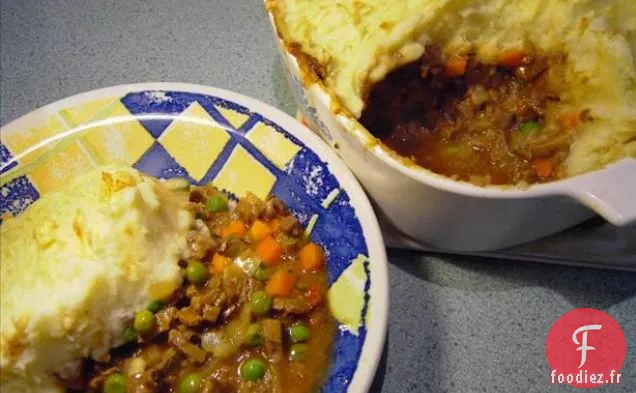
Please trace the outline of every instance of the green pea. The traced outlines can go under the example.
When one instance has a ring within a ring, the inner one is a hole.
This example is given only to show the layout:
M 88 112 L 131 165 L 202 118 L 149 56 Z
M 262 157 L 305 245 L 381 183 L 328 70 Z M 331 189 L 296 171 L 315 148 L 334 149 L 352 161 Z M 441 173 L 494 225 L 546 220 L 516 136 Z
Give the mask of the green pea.
M 250 346 L 256 346 L 262 344 L 262 330 L 261 325 L 257 323 L 253 323 L 248 326 L 246 334 L 246 338 L 245 343 Z
M 302 361 L 306 359 L 308 351 L 308 345 L 303 343 L 299 343 L 297 344 L 293 344 L 290 349 L 290 359 L 294 361 Z
M 240 375 L 244 380 L 249 381 L 256 381 L 262 378 L 266 371 L 266 364 L 261 360 L 257 358 L 250 358 L 243 362 L 240 367 Z
M 254 314 L 261 316 L 267 314 L 271 308 L 272 304 L 272 298 L 268 294 L 263 291 L 257 291 L 252 295 L 251 304 L 251 308 Z
M 303 324 L 297 323 L 290 327 L 289 331 L 289 335 L 292 342 L 296 343 L 309 341 L 311 334 L 309 328 Z
M 254 278 L 256 278 L 258 280 L 265 281 L 269 279 L 269 275 L 266 269 L 262 268 L 259 267 L 254 273 Z
M 153 313 L 157 313 L 159 311 L 163 308 L 163 302 L 156 300 L 154 300 L 149 303 L 147 307 L 147 310 Z
M 445 152 L 449 154 L 457 154 L 460 150 L 460 149 L 456 144 L 452 144 L 445 147 Z
M 521 123 L 520 128 L 521 133 L 527 136 L 536 132 L 540 131 L 541 127 L 537 122 L 532 121 L 529 121 Z
M 127 343 L 136 343 L 138 340 L 137 334 L 136 330 L 132 327 L 128 327 L 124 329 L 123 334 L 123 338 L 126 344 Z
M 156 319 L 153 313 L 147 310 L 138 311 L 135 317 L 133 326 L 136 331 L 141 334 L 146 334 L 151 332 L 154 328 L 156 323 Z
M 196 285 L 204 283 L 207 280 L 209 272 L 204 264 L 197 260 L 193 260 L 189 262 L 189 263 L 186 269 L 186 274 L 187 278 L 191 283 Z
M 120 373 L 109 375 L 106 379 L 103 386 L 103 393 L 127 393 L 127 377 Z
M 227 203 L 225 199 L 222 195 L 218 194 L 216 194 L 207 200 L 206 204 L 206 208 L 210 211 L 213 212 L 217 212 L 221 211 L 225 209 L 227 205 Z
M 200 391 L 202 384 L 202 380 L 199 374 L 195 373 L 190 373 L 183 376 L 180 381 L 178 387 L 178 393 L 196 393 Z

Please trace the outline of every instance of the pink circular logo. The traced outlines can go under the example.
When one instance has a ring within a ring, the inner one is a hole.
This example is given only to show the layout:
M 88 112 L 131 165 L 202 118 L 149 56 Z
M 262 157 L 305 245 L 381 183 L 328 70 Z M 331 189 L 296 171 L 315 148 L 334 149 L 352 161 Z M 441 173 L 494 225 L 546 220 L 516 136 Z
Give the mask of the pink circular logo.
M 580 308 L 568 312 L 559 318 L 553 325 L 547 336 L 546 345 L 546 356 L 551 369 L 550 381 L 554 384 L 565 384 L 582 388 L 590 388 L 608 384 L 619 384 L 621 378 L 620 369 L 624 362 L 626 354 L 626 343 L 623 331 L 619 325 L 611 316 L 600 310 L 589 308 Z

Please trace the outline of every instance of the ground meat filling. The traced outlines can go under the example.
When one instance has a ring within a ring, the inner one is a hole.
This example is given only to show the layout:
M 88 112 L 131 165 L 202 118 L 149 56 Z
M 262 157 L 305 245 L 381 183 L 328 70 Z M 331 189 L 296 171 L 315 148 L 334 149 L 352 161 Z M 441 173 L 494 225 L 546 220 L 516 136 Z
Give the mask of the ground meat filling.
M 111 351 L 109 360 L 104 362 L 86 361 L 80 379 L 61 381 L 71 392 L 188 393 L 310 393 L 317 390 L 331 358 L 331 345 L 335 332 L 335 325 L 327 306 L 327 281 L 323 249 L 307 238 L 301 225 L 281 201 L 273 196 L 264 201 L 249 193 L 233 207 L 225 196 L 211 185 L 191 189 L 189 209 L 196 215 L 196 221 L 187 237 L 193 258 L 180 263 L 186 276 L 182 287 L 175 291 L 170 298 L 150 305 L 136 314 L 134 323 L 121 334 L 128 343 Z M 143 313 L 153 322 L 146 330 L 136 319 Z
M 418 61 L 393 71 L 382 81 L 374 85 L 369 92 L 360 122 L 394 151 L 422 166 L 440 174 L 481 185 L 495 185 L 544 182 L 555 180 L 562 176 L 562 164 L 579 123 L 591 120 L 586 112 L 568 105 L 559 95 L 559 71 L 566 59 L 561 55 L 545 56 L 530 56 L 521 51 L 504 52 L 496 64 L 481 64 L 473 54 L 446 57 L 438 48 L 431 47 Z

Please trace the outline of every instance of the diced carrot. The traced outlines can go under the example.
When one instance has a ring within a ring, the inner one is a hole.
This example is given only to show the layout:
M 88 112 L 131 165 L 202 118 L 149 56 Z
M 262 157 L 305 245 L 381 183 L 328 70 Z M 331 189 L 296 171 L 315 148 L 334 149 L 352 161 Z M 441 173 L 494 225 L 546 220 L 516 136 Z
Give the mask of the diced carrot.
M 226 257 L 217 253 L 215 253 L 212 259 L 211 266 L 210 264 L 210 269 L 212 273 L 222 273 L 225 268 L 229 263 L 230 262 L 229 258 Z
M 260 240 L 265 237 L 274 233 L 268 224 L 260 220 L 256 220 L 252 225 L 250 229 L 250 235 L 252 239 L 256 241 Z
M 578 126 L 580 122 L 580 111 L 575 111 L 573 112 L 569 112 L 561 113 L 558 117 L 558 121 L 560 126 L 565 129 L 570 129 L 574 128 Z
M 323 266 L 324 262 L 324 252 L 322 248 L 318 245 L 312 242 L 311 242 L 306 245 L 300 250 L 299 255 L 300 262 L 304 270 L 314 270 L 319 268 Z
M 511 49 L 501 54 L 498 58 L 498 63 L 506 67 L 512 68 L 516 68 L 521 66 L 524 62 L 525 56 L 525 52 L 521 49 Z
M 445 65 L 445 70 L 447 75 L 452 77 L 456 76 L 460 76 L 465 74 L 467 66 L 467 59 L 462 57 L 456 57 L 448 60 Z
M 269 294 L 273 296 L 289 296 L 292 292 L 297 279 L 295 275 L 286 270 L 280 270 L 275 272 L 266 286 L 265 291 Z
M 255 250 L 257 254 L 262 260 L 266 267 L 271 267 L 276 265 L 280 262 L 280 258 L 283 252 L 283 248 L 270 234 L 260 240 L 257 245 Z
M 541 178 L 548 178 L 552 173 L 554 169 L 554 165 L 552 161 L 547 158 L 538 158 L 533 160 L 532 164 L 534 169 Z
M 240 238 L 244 236 L 247 230 L 244 223 L 240 220 L 232 221 L 223 228 L 221 233 L 221 237 L 226 238 L 231 236 L 235 236 Z
M 305 299 L 313 306 L 314 306 L 320 303 L 322 299 L 323 295 L 323 291 L 320 286 L 315 284 L 311 284 L 306 290 L 304 294 Z

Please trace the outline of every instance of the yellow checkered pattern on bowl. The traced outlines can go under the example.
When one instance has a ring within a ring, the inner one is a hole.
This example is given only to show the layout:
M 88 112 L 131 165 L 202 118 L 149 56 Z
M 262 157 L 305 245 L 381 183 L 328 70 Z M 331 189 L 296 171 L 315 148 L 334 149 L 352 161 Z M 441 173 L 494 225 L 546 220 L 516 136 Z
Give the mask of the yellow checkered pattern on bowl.
M 25 175 L 38 192 L 42 195 L 59 189 L 78 175 L 95 166 L 115 162 L 122 162 L 133 165 L 160 145 L 187 173 L 195 181 L 202 181 L 210 169 L 219 158 L 231 139 L 231 133 L 246 123 L 251 116 L 219 105 L 213 107 L 233 129 L 229 129 L 218 121 L 196 101 L 175 117 L 157 139 L 153 136 L 135 115 L 131 114 L 119 98 L 95 100 L 44 115 L 32 122 L 32 127 L 4 133 L 0 137 L 2 142 L 17 159 L 19 165 L 3 175 L 2 185 L 19 176 Z M 275 175 L 237 143 L 212 181 L 217 186 L 241 197 L 249 191 L 264 199 L 270 192 L 276 181 Z M 245 138 L 269 160 L 273 166 L 282 169 L 297 155 L 301 148 L 265 123 L 257 122 L 245 133 Z

